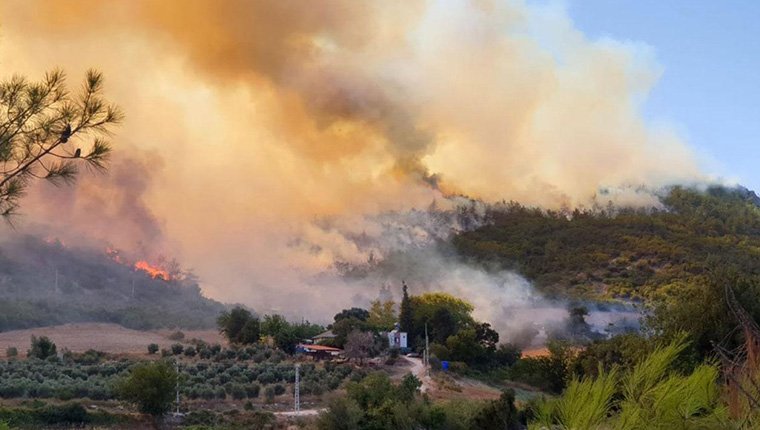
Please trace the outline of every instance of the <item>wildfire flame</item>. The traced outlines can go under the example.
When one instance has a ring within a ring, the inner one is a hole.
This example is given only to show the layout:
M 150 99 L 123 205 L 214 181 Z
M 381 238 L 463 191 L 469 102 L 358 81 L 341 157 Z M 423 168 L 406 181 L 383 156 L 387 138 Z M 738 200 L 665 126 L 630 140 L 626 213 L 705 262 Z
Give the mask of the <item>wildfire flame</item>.
M 125 264 L 125 263 L 120 255 L 120 254 L 119 250 L 110 247 L 106 247 L 105 254 L 113 261 L 120 264 Z
M 135 261 L 124 256 L 120 250 L 107 245 L 104 251 L 105 255 L 111 260 L 119 264 L 130 267 L 137 271 L 143 272 L 147 274 L 153 279 L 160 279 L 166 281 L 180 280 L 182 278 L 177 275 L 173 275 L 172 273 L 179 273 L 172 270 L 171 262 L 168 266 L 163 258 L 159 258 L 158 263 L 154 265 L 146 260 L 139 260 L 132 264 L 131 261 Z
M 140 260 L 134 264 L 134 269 L 142 271 L 150 275 L 154 279 L 162 279 L 169 282 L 172 278 L 168 271 L 156 266 L 152 265 L 146 261 Z

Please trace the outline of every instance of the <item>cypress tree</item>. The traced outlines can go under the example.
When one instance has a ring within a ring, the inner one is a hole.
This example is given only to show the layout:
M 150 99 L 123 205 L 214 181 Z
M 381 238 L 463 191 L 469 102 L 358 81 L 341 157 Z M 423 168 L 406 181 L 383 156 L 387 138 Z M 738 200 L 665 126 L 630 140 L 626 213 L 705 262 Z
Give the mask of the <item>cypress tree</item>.
M 402 282 L 403 296 L 400 306 L 399 323 L 401 332 L 407 332 L 409 341 L 413 340 L 413 313 L 412 304 L 408 292 L 408 288 L 405 282 Z

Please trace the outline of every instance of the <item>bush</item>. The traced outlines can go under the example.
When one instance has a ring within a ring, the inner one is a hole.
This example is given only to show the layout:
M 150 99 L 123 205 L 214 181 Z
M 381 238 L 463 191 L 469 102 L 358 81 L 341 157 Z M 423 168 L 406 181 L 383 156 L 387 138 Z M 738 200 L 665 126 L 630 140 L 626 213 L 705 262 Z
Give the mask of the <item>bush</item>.
M 148 353 L 152 355 L 152 354 L 156 354 L 159 350 L 159 345 L 155 344 L 156 343 L 152 343 L 147 346 Z
M 243 386 L 239 384 L 233 384 L 230 389 L 230 393 L 234 400 L 240 400 L 245 399 L 247 395 L 245 390 Z
M 175 331 L 175 332 L 169 335 L 168 338 L 169 339 L 175 341 L 180 341 L 184 339 L 185 338 L 185 334 L 181 331 Z
M 139 364 L 132 369 L 128 377 L 120 382 L 117 387 L 119 397 L 130 402 L 137 404 L 141 412 L 153 415 L 161 415 L 170 409 L 173 400 L 178 376 L 173 366 L 167 362 L 161 361 L 159 362 Z
M 42 336 L 38 338 L 32 335 L 31 340 L 31 348 L 26 355 L 31 358 L 37 358 L 43 360 L 47 359 L 51 357 L 56 357 L 57 353 L 57 349 L 55 344 L 46 336 Z
M 274 400 L 276 396 L 276 391 L 274 386 L 270 385 L 265 388 L 264 393 L 265 399 L 267 403 L 273 403 Z
M 259 396 L 260 390 L 260 385 L 256 383 L 251 383 L 253 384 L 246 385 L 245 389 L 247 397 L 250 398 L 256 398 Z
M 9 358 L 14 358 L 18 356 L 18 349 L 15 347 L 8 347 L 6 350 L 6 356 Z
M 56 406 L 48 406 L 41 411 L 41 419 L 48 424 L 79 424 L 86 423 L 90 420 L 86 410 L 81 404 L 74 403 Z
M 275 395 L 281 395 L 285 394 L 286 390 L 284 385 L 280 384 L 276 384 L 275 386 L 274 384 L 274 389 Z
M 192 346 L 188 346 L 184 351 L 184 355 L 190 357 L 194 357 L 196 354 L 196 349 Z
M 321 430 L 346 430 L 357 429 L 364 416 L 362 409 L 354 400 L 344 397 L 340 397 L 331 400 L 328 405 L 328 409 L 326 413 L 320 414 L 317 423 L 317 428 Z
M 182 354 L 184 350 L 184 346 L 182 344 L 178 343 L 171 345 L 171 351 L 173 355 L 178 355 Z

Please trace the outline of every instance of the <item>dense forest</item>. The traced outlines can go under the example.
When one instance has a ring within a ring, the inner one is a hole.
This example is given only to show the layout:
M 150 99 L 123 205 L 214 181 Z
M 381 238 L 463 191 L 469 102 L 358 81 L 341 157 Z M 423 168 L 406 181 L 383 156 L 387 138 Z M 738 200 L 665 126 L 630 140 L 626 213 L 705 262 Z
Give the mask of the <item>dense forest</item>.
M 456 236 L 452 241 L 461 256 L 489 267 L 497 266 L 515 270 L 531 279 L 545 294 L 612 298 L 638 299 L 651 297 L 673 285 L 692 282 L 702 283 L 713 269 L 731 267 L 746 275 L 757 275 L 760 270 L 756 263 L 760 250 L 760 210 L 758 197 L 752 192 L 742 188 L 711 187 L 704 191 L 675 186 L 661 197 L 661 208 L 629 209 L 609 206 L 603 209 L 564 211 L 549 211 L 508 203 L 491 207 L 487 218 L 490 222 L 482 227 Z

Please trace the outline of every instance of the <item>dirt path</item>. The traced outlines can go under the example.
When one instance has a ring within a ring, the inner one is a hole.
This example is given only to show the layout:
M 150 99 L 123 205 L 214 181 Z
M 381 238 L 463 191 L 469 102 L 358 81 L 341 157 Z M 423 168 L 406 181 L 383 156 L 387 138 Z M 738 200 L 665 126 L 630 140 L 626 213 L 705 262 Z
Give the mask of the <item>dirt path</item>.
M 410 372 L 414 375 L 421 381 L 421 385 L 420 390 L 422 393 L 429 392 L 432 382 L 431 378 L 427 375 L 426 370 L 422 362 L 421 358 L 414 358 L 406 356 L 402 356 L 403 360 L 404 359 L 412 365 Z
M 290 417 L 311 416 L 315 416 L 328 409 L 324 408 L 321 408 L 319 409 L 303 409 L 297 412 L 295 411 L 289 411 L 275 412 L 274 414 L 278 416 Z

